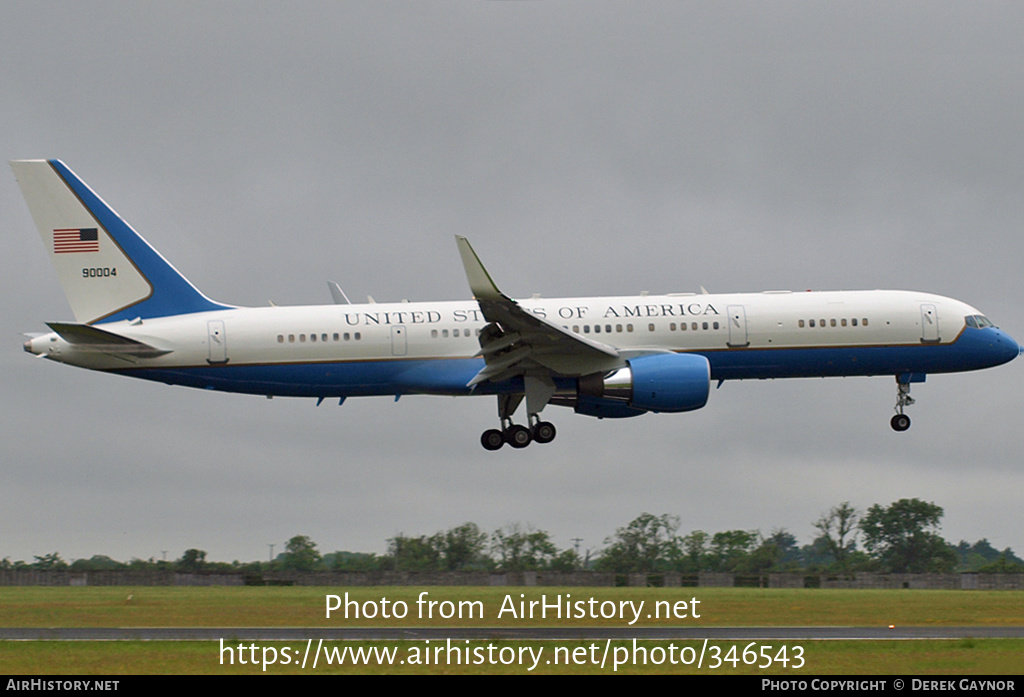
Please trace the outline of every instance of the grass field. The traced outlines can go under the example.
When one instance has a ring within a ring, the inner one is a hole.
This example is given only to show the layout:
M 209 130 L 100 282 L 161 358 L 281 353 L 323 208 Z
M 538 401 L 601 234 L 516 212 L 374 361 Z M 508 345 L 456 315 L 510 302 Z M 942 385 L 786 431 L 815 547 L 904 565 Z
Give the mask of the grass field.
M 0 589 L 0 627 L 285 626 L 289 627 L 426 626 L 439 627 L 626 626 L 639 607 L 640 618 L 631 626 L 1024 626 L 1024 592 L 706 588 L 588 588 L 372 587 L 368 588 L 250 587 L 98 587 L 82 588 L 10 587 Z M 770 653 L 792 659 L 799 645 L 804 667 L 775 661 L 768 670 L 744 664 L 740 656 L 749 642 L 714 642 L 721 660 L 713 670 L 709 654 L 700 669 L 679 659 L 695 656 L 702 642 L 643 641 L 637 654 L 629 642 L 597 643 L 608 658 L 603 668 L 595 663 L 596 650 L 591 643 L 521 641 L 455 642 L 464 654 L 452 653 L 443 665 L 424 664 L 424 642 L 330 642 L 332 647 L 367 650 L 368 664 L 319 665 L 315 673 L 612 673 L 612 656 L 628 657 L 617 672 L 823 675 L 846 674 L 1024 674 L 1024 640 L 969 639 L 951 641 L 775 642 Z M 261 666 L 228 662 L 222 666 L 219 642 L 0 642 L 0 674 L 199 674 L 263 672 Z M 570 619 L 545 618 L 520 616 L 521 603 L 545 598 L 549 602 L 584 601 L 583 610 L 624 608 L 626 616 Z M 296 664 L 305 645 L 261 642 L 257 646 L 278 660 L 265 671 L 276 674 L 313 672 Z M 340 609 L 325 617 L 327 595 L 346 596 L 359 604 L 360 617 L 346 619 Z M 519 661 L 519 657 L 543 656 L 531 672 Z M 405 612 L 406 617 L 381 618 L 385 598 L 389 614 Z M 544 662 L 575 655 L 586 661 Z M 396 652 L 390 661 L 378 652 L 385 647 Z M 655 607 L 662 615 L 673 609 L 678 617 L 655 617 Z M 503 666 L 503 657 L 518 656 Z M 481 663 L 472 665 L 470 651 Z M 465 659 L 451 666 L 452 657 Z
M 803 664 L 800 669 L 776 664 L 766 669 L 723 661 L 715 668 L 706 656 L 703 668 L 662 659 L 658 666 L 653 649 L 660 646 L 664 657 L 674 643 L 677 655 L 684 646 L 700 652 L 700 642 L 640 641 L 649 654 L 646 666 L 629 656 L 630 642 L 612 642 L 612 650 L 620 649 L 627 660 L 615 669 L 611 657 L 603 669 L 598 661 L 581 665 L 552 663 L 557 645 L 568 655 L 580 649 L 590 658 L 590 644 L 582 642 L 471 642 L 470 648 L 491 646 L 511 652 L 529 645 L 541 658 L 532 670 L 530 660 L 501 663 L 500 658 L 490 665 L 432 661 L 430 665 L 412 665 L 407 662 L 413 648 L 423 649 L 423 642 L 345 642 L 353 650 L 389 649 L 397 652 L 394 665 L 371 659 L 368 664 L 325 665 L 323 658 L 317 668 L 303 667 L 297 659 L 286 665 L 280 665 L 280 652 L 286 644 L 267 642 L 257 644 L 258 650 L 272 649 L 278 652 L 279 662 L 264 668 L 258 665 L 220 662 L 218 642 L 0 642 L 0 674 L 122 675 L 163 674 L 193 675 L 216 674 L 324 675 L 341 674 L 637 674 L 764 675 L 799 677 L 827 675 L 1020 675 L 1024 670 L 1024 640 L 1006 639 L 948 641 L 859 641 L 784 642 L 791 657 L 797 645 L 803 647 Z M 724 658 L 734 644 L 740 657 L 746 645 L 742 642 L 715 642 Z M 784 643 L 773 643 L 771 653 L 776 654 Z M 598 642 L 598 659 L 605 642 Z
M 0 627 L 262 626 L 558 626 L 569 624 L 584 626 L 626 626 L 618 617 L 575 620 L 519 618 L 519 601 L 566 599 L 576 601 L 644 602 L 640 620 L 633 626 L 683 625 L 718 626 L 974 626 L 1024 626 L 1024 591 L 947 591 L 708 588 L 584 588 L 462 587 L 366 587 L 345 589 L 312 587 L 14 587 L 0 588 Z M 326 619 L 326 595 L 346 595 L 361 606 L 360 617 L 346 619 L 340 609 Z M 686 600 L 686 619 L 646 617 L 660 600 L 662 610 Z M 408 607 L 406 617 L 381 618 L 382 598 L 392 613 L 398 600 Z M 518 612 L 500 612 L 507 595 Z M 463 602 L 463 619 L 441 617 L 456 611 Z M 689 606 L 693 598 L 699 600 L 697 620 Z M 364 618 L 362 609 L 375 609 L 377 618 Z M 416 604 L 422 593 L 425 601 L 436 605 Z

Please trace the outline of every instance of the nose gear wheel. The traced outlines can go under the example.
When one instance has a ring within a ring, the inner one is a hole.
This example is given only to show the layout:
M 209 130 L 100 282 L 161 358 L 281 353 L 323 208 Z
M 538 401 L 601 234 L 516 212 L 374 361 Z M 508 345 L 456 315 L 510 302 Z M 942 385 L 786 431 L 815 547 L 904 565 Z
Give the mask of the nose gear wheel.
M 898 432 L 906 431 L 910 427 L 911 423 L 910 417 L 904 414 L 904 407 L 912 405 L 916 402 L 910 395 L 911 386 L 909 382 L 901 382 L 897 376 L 897 401 L 895 407 L 896 415 L 892 417 L 890 424 L 893 429 Z

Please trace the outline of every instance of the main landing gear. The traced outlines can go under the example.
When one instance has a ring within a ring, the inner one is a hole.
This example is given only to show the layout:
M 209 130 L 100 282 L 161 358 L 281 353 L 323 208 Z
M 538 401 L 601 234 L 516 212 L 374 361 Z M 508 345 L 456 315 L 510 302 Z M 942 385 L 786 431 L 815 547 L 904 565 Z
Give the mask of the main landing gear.
M 910 382 L 904 382 L 900 380 L 900 376 L 897 376 L 897 401 L 895 407 L 896 414 L 892 418 L 890 422 L 892 429 L 898 432 L 906 431 L 910 427 L 911 423 L 910 417 L 904 414 L 904 407 L 912 405 L 916 402 L 910 395 Z
M 530 426 L 512 423 L 512 415 L 525 395 L 518 395 L 498 395 L 498 402 L 499 417 L 502 423 L 502 429 L 488 429 L 481 436 L 481 443 L 484 448 L 490 451 L 498 450 L 506 443 L 517 449 L 526 448 L 531 442 L 544 443 L 550 443 L 556 436 L 556 428 L 552 423 L 540 420 L 538 413 L 530 413 L 528 418 Z
M 518 424 L 513 424 L 510 419 L 503 430 L 489 429 L 484 432 L 481 437 L 481 443 L 485 449 L 493 451 L 499 449 L 506 443 L 517 449 L 524 448 L 532 442 L 542 443 L 549 443 L 555 438 L 556 428 L 552 423 L 544 421 L 536 421 L 531 428 Z

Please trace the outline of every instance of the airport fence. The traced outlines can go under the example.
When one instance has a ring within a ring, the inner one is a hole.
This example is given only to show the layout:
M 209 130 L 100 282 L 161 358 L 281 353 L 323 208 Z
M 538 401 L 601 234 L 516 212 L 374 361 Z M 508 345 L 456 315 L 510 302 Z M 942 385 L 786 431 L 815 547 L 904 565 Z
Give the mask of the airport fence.
M 675 587 L 739 587 L 784 588 L 989 590 L 1024 590 L 1024 574 L 995 574 L 979 573 L 923 574 L 856 573 L 847 575 L 770 573 L 751 575 L 716 573 L 683 574 L 678 572 L 618 574 L 590 572 L 552 572 L 536 571 L 512 573 L 477 572 L 266 572 L 261 574 L 193 573 L 147 570 L 123 571 L 9 570 L 0 570 L 0 586 L 306 586 L 345 587 L 370 586 L 456 586 Z

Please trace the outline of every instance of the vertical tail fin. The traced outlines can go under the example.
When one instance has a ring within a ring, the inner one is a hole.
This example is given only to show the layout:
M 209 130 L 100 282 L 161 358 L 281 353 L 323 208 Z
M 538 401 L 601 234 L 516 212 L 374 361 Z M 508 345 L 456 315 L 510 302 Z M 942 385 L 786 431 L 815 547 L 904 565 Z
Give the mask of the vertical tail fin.
M 152 247 L 111 208 L 59 160 L 12 161 L 12 168 L 77 321 L 84 323 L 108 322 L 127 319 L 156 317 L 229 308 L 206 297 Z

